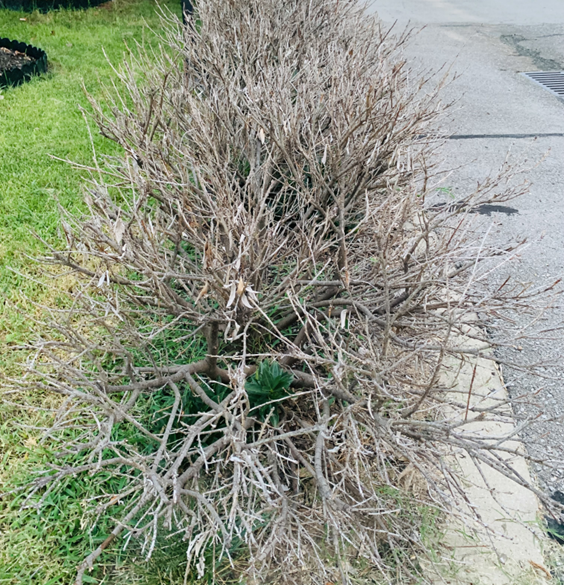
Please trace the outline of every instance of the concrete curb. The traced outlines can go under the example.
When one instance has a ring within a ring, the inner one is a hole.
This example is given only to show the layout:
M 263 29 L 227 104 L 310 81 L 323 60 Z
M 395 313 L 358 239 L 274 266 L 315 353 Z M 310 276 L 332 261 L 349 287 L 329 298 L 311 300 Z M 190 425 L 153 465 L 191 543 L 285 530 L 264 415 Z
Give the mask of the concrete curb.
M 494 470 L 483 465 L 479 471 L 470 458 L 461 453 L 455 455 L 454 466 L 458 468 L 465 479 L 467 496 L 489 531 L 475 521 L 470 527 L 455 519 L 448 520 L 443 545 L 442 556 L 445 562 L 432 582 L 437 583 L 468 585 L 537 585 L 550 583 L 551 575 L 546 566 L 543 552 L 549 540 L 540 525 L 539 502 L 533 493 Z M 483 358 L 471 358 L 462 362 L 453 358 L 441 382 L 453 389 L 449 398 L 461 406 L 457 409 L 451 408 L 446 414 L 456 420 L 464 416 L 469 391 L 471 387 L 470 405 L 486 408 L 509 397 L 500 372 L 494 361 Z M 468 425 L 468 430 L 477 431 L 492 438 L 507 434 L 516 429 L 508 406 L 508 419 L 479 421 Z M 531 476 L 527 461 L 522 457 L 512 457 L 512 464 L 525 480 L 530 480 Z M 470 512 L 466 502 L 460 502 L 461 510 Z M 474 342 L 467 338 L 464 345 L 471 347 Z M 512 446 L 520 446 L 519 442 L 515 441 Z

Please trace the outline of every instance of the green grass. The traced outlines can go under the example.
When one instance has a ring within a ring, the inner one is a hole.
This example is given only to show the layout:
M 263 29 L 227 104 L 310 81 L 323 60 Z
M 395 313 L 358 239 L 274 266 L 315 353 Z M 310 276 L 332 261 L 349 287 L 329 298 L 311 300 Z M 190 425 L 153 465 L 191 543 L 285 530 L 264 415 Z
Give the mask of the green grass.
M 53 160 L 52 156 L 87 164 L 92 162 L 92 150 L 86 125 L 79 108 L 88 106 L 82 87 L 95 96 L 101 93 L 100 82 L 108 81 L 113 73 L 104 55 L 104 49 L 112 62 L 119 63 L 126 51 L 126 42 L 133 46 L 133 40 L 152 42 L 155 36 L 144 25 L 145 20 L 152 28 L 159 28 L 156 3 L 151 0 L 115 0 L 107 5 L 88 10 L 74 11 L 64 10 L 43 14 L 37 12 L 29 14 L 0 9 L 0 36 L 32 44 L 46 51 L 49 59 L 49 73 L 19 87 L 0 90 L 0 300 L 0 339 L 15 341 L 25 336 L 25 324 L 6 307 L 5 300 L 27 294 L 31 296 L 38 294 L 30 282 L 22 279 L 12 272 L 30 266 L 26 255 L 37 256 L 42 248 L 30 233 L 35 232 L 53 242 L 57 236 L 58 216 L 53 196 L 71 210 L 80 205 L 81 175 L 64 162 Z M 94 142 L 98 154 L 117 153 L 117 146 L 94 132 Z M 162 4 L 180 13 L 179 2 L 167 0 Z
M 45 14 L 0 10 L 0 36 L 32 44 L 46 51 L 49 59 L 49 73 L 19 87 L 0 90 L 0 373 L 18 374 L 16 345 L 30 336 L 29 322 L 14 310 L 13 305 L 23 303 L 27 311 L 32 310 L 25 298 L 49 304 L 58 294 L 56 286 L 40 286 L 16 273 L 39 274 L 28 257 L 41 255 L 42 245 L 31 234 L 36 233 L 48 242 L 57 242 L 59 219 L 54 197 L 71 210 L 78 211 L 81 206 L 81 186 L 85 177 L 66 163 L 54 160 L 52 156 L 87 164 L 92 162 L 92 149 L 87 128 L 79 107 L 89 107 L 82 86 L 95 97 L 101 95 L 101 84 L 112 77 L 112 70 L 104 55 L 104 49 L 111 62 L 120 63 L 126 51 L 126 42 L 133 46 L 133 41 L 153 43 L 156 36 L 145 27 L 159 28 L 156 2 L 150 0 L 115 0 L 107 5 L 80 11 L 61 10 Z M 112 526 L 111 520 L 102 518 L 95 529 L 89 533 L 84 524 L 84 499 L 119 488 L 104 477 L 71 478 L 52 495 L 41 510 L 20 509 L 24 496 L 23 492 L 0 499 L 0 584 L 72 584 L 77 563 L 107 535 Z M 25 485 L 35 471 L 43 467 L 53 457 L 50 452 L 37 446 L 41 431 L 26 427 L 49 426 L 51 415 L 29 407 L 57 407 L 56 399 L 44 396 L 27 396 L 27 408 L 10 405 L 5 398 L 0 403 L 0 492 Z M 117 154 L 118 146 L 93 132 L 97 154 Z M 91 576 L 97 582 L 108 582 L 110 571 L 104 561 Z M 181 2 L 166 0 L 160 3 L 179 14 Z M 110 563 L 116 559 L 110 555 L 105 557 Z

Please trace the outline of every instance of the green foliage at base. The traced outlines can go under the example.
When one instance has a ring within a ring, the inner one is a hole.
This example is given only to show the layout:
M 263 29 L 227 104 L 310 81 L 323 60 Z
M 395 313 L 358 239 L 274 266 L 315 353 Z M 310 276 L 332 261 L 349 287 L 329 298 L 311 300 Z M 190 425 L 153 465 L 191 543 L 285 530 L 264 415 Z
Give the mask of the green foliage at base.
M 254 416 L 258 415 L 261 420 L 263 420 L 270 415 L 271 424 L 278 425 L 279 416 L 276 401 L 280 400 L 288 396 L 290 392 L 290 385 L 293 379 L 292 375 L 286 372 L 275 362 L 271 363 L 263 360 L 259 365 L 256 371 L 246 382 L 245 387 L 248 395 L 251 408 L 251 412 Z

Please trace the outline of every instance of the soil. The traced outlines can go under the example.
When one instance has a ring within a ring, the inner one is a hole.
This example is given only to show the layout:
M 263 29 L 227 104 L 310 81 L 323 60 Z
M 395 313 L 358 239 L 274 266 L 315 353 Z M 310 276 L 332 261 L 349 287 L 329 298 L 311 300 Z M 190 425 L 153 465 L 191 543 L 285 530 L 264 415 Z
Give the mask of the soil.
M 4 47 L 0 47 L 0 74 L 5 71 L 20 68 L 27 64 L 33 63 L 35 59 L 21 52 L 8 49 Z

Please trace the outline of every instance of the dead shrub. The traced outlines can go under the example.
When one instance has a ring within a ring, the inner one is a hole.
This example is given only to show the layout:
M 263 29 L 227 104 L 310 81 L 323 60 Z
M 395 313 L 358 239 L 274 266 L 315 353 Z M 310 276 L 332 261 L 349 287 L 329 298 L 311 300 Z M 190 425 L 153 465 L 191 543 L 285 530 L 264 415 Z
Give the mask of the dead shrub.
M 113 494 L 97 511 L 110 510 L 117 500 L 124 504 L 112 535 L 81 564 L 76 582 L 121 532 L 143 539 L 149 557 L 162 527 L 186 540 L 187 558 L 201 574 L 209 546 L 227 556 L 234 540 L 248 547 L 248 575 L 277 582 L 312 582 L 334 580 L 332 557 L 345 580 L 348 564 L 340 561 L 352 551 L 388 580 L 402 563 L 405 577 L 418 566 L 400 551 L 422 545 L 411 519 L 401 513 L 401 483 L 424 482 L 431 502 L 443 509 L 464 493 L 444 454 L 457 449 L 523 483 L 504 455 L 505 439 L 496 443 L 464 430 L 478 417 L 508 417 L 505 402 L 486 412 L 471 408 L 465 420 L 444 416 L 442 407 L 452 394 L 440 382 L 446 356 L 482 355 L 493 359 L 490 340 L 469 348 L 461 340 L 464 333 L 481 338 L 481 324 L 509 309 L 531 310 L 536 293 L 508 284 L 491 293 L 483 284 L 495 264 L 513 259 L 515 249 L 490 248 L 471 227 L 475 206 L 519 194 L 505 183 L 510 174 L 485 183 L 455 207 L 431 205 L 430 171 L 440 105 L 435 88 L 413 81 L 399 54 L 406 37 L 393 38 L 351 1 L 335 0 L 200 0 L 197 9 L 201 25 L 181 29 L 171 18 L 164 49 L 156 60 L 133 56 L 117 73 L 118 82 L 103 105 L 92 103 L 101 133 L 122 145 L 125 155 L 99 164 L 85 198 L 90 212 L 79 220 L 65 216 L 66 250 L 53 250 L 48 261 L 68 267 L 77 280 L 71 306 L 53 312 L 53 337 L 37 341 L 29 367 L 40 387 L 66 398 L 50 435 L 64 441 L 61 463 L 34 484 L 34 490 L 49 490 L 68 474 L 108 472 L 126 478 L 122 494 Z M 64 460 L 68 453 L 87 456 L 79 466 Z

